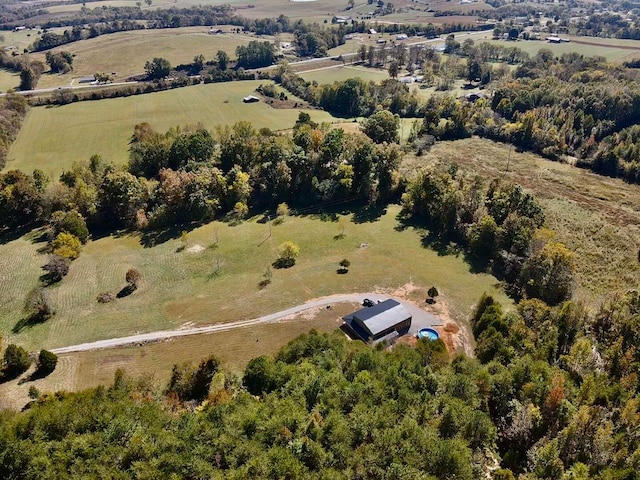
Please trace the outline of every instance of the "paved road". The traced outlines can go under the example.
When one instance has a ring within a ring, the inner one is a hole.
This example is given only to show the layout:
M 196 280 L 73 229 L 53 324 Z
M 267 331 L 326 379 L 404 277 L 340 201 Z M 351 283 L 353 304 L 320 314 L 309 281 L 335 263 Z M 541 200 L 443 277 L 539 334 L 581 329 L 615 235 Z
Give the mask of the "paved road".
M 387 295 L 371 293 L 358 294 L 336 295 L 325 297 L 278 312 L 258 318 L 214 325 L 176 330 L 170 330 L 153 332 L 74 345 L 50 350 L 54 353 L 61 354 L 104 349 L 128 345 L 159 341 L 166 339 L 200 334 L 226 331 L 258 324 L 271 323 L 313 308 L 340 303 L 360 303 L 366 298 L 376 301 L 392 298 L 402 303 L 413 315 L 411 333 L 415 333 L 420 328 L 441 324 L 441 320 L 416 306 L 401 299 Z

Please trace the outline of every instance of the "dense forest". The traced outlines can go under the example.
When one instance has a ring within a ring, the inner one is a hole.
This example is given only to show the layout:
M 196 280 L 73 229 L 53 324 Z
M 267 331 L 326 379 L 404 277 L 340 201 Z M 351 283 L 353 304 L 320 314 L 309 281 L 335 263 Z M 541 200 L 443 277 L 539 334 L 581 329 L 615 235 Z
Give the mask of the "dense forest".
M 640 330 L 640 298 L 637 293 L 612 298 L 592 313 L 579 304 L 564 302 L 554 309 L 537 300 L 523 300 L 515 311 L 506 313 L 490 296 L 481 298 L 470 321 L 477 340 L 476 359 L 459 356 L 450 359 L 442 342 L 419 341 L 416 348 L 399 345 L 389 351 L 346 340 L 341 333 L 332 335 L 310 333 L 291 342 L 273 358 L 259 357 L 249 362 L 242 379 L 221 372 L 215 358 L 204 359 L 198 366 L 176 365 L 167 386 L 155 385 L 147 379 L 131 379 L 118 372 L 113 386 L 76 393 L 41 394 L 24 413 L 3 412 L 0 427 L 0 474 L 5 480 L 66 477 L 151 478 L 229 478 L 478 479 L 635 479 L 640 466 L 638 374 L 640 361 L 636 347 Z

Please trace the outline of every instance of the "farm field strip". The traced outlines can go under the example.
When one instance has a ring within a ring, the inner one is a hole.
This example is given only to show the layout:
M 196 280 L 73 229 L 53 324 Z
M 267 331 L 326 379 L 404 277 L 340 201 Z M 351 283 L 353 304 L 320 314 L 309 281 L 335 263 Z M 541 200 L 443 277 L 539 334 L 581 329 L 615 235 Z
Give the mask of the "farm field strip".
M 191 63 L 196 55 L 203 54 L 206 60 L 211 60 L 219 49 L 225 51 L 234 58 L 236 46 L 245 45 L 256 37 L 249 35 L 228 34 L 208 35 L 209 27 L 186 27 L 174 29 L 159 29 L 139 30 L 113 33 L 64 45 L 56 48 L 51 51 L 67 51 L 74 55 L 73 70 L 65 74 L 44 74 L 38 84 L 38 88 L 54 87 L 69 84 L 73 78 L 88 76 L 98 73 L 112 74 L 113 81 L 120 81 L 132 75 L 144 73 L 145 62 L 157 57 L 167 58 L 172 65 Z M 33 57 L 45 62 L 45 53 L 35 53 Z
M 253 93 L 258 86 L 268 82 L 262 81 L 243 81 L 220 84 L 211 84 L 186 87 L 160 92 L 129 97 L 80 102 L 52 108 L 35 107 L 28 112 L 22 128 L 8 155 L 7 169 L 16 168 L 30 172 L 37 168 L 41 169 L 52 178 L 57 178 L 63 170 L 70 167 L 73 161 L 87 159 L 94 154 L 100 154 L 106 160 L 121 164 L 128 160 L 128 144 L 134 125 L 147 121 L 157 130 L 164 131 L 173 126 L 201 123 L 206 129 L 212 129 L 217 125 L 231 124 L 243 120 L 250 120 L 256 128 L 266 127 L 275 130 L 291 128 L 298 117 L 299 109 L 274 109 L 263 102 L 248 104 L 242 103 L 242 98 Z M 335 120 L 330 114 L 319 110 L 307 110 L 316 122 L 331 122 Z
M 134 378 L 143 377 L 163 384 L 167 382 L 173 365 L 188 362 L 196 363 L 212 353 L 221 360 L 226 371 L 240 375 L 249 360 L 261 355 L 271 355 L 299 335 L 314 329 L 323 332 L 332 332 L 341 325 L 341 317 L 357 309 L 359 304 L 337 304 L 330 309 L 317 309 L 291 318 L 284 322 L 269 323 L 222 332 L 173 339 L 157 343 L 60 355 L 56 370 L 45 378 L 21 384 L 17 381 L 0 384 L 0 408 L 20 409 L 29 401 L 28 392 L 30 385 L 42 391 L 75 391 L 112 383 L 117 369 L 123 369 Z

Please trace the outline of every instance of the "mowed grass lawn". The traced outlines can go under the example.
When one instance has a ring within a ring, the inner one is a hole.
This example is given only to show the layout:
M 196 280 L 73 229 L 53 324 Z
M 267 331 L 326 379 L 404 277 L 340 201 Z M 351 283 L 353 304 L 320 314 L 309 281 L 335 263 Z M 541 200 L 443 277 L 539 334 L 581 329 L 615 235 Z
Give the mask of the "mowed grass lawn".
M 249 35 L 223 34 L 217 35 L 208 35 L 209 26 L 170 29 L 157 29 L 120 32 L 72 43 L 56 48 L 51 51 L 68 51 L 74 55 L 73 70 L 66 74 L 43 74 L 38 83 L 38 89 L 66 85 L 74 78 L 92 75 L 99 72 L 110 74 L 114 72 L 113 79 L 117 81 L 133 75 L 144 73 L 145 62 L 157 57 L 166 58 L 173 65 L 191 63 L 196 55 L 203 54 L 207 61 L 212 60 L 219 49 L 227 52 L 234 59 L 236 46 L 245 45 L 256 37 Z M 45 61 L 44 53 L 33 54 L 34 58 Z
M 594 306 L 613 292 L 637 289 L 640 282 L 640 263 L 637 258 L 640 247 L 640 186 L 626 183 L 619 179 L 608 178 L 566 164 L 550 161 L 534 154 L 517 152 L 507 145 L 477 138 L 450 142 L 439 142 L 423 157 L 416 158 L 406 157 L 403 167 L 405 175 L 412 176 L 429 163 L 441 160 L 455 162 L 465 169 L 489 179 L 499 176 L 519 184 L 535 194 L 544 207 L 548 227 L 556 232 L 556 238 L 567 245 L 575 253 L 577 285 L 575 297 Z M 505 171 L 509 159 L 509 172 Z
M 87 159 L 94 154 L 100 154 L 105 160 L 123 164 L 128 159 L 128 144 L 135 124 L 148 121 L 156 130 L 165 131 L 173 126 L 201 123 L 208 129 L 244 120 L 251 121 L 256 128 L 267 127 L 275 130 L 292 128 L 300 111 L 296 109 L 274 109 L 263 102 L 244 104 L 242 98 L 255 92 L 256 87 L 266 81 L 243 81 L 237 82 L 191 86 L 167 91 L 122 98 L 80 102 L 54 108 L 40 107 L 32 108 L 27 115 L 22 128 L 8 155 L 7 169 L 19 169 L 30 172 L 37 168 L 55 178 L 74 161 Z M 309 110 L 312 119 L 317 122 L 330 122 L 335 119 L 325 111 Z
M 496 278 L 485 274 L 473 274 L 461 256 L 441 256 L 421 244 L 421 234 L 412 228 L 397 229 L 399 208 L 393 205 L 378 221 L 352 224 L 346 217 L 345 238 L 335 239 L 342 229 L 338 222 L 322 221 L 313 217 L 288 217 L 282 225 L 273 225 L 269 236 L 269 226 L 254 219 L 236 227 L 216 221 L 189 232 L 187 249 L 179 252 L 180 240 L 170 240 L 151 248 L 143 248 L 137 235 L 103 238 L 87 244 L 63 281 L 47 290 L 56 315 L 46 322 L 12 334 L 12 328 L 23 317 L 22 310 L 28 292 L 38 285 L 40 266 L 46 262 L 46 256 L 36 253 L 42 244 L 22 238 L 0 246 L 0 271 L 3 276 L 0 293 L 0 330 L 6 342 L 16 342 L 30 349 L 53 348 L 95 340 L 192 325 L 214 324 L 257 317 L 303 303 L 311 299 L 337 293 L 383 291 L 390 291 L 409 283 L 419 288 L 416 298 L 426 299 L 426 290 L 433 285 L 437 287 L 454 320 L 465 322 L 473 306 L 485 290 L 507 303 L 505 296 L 496 288 Z M 277 247 L 287 239 L 299 245 L 301 252 L 294 268 L 273 271 L 272 283 L 265 289 L 258 288 L 265 271 L 277 257 Z M 125 286 L 125 273 L 130 268 L 138 268 L 144 279 L 139 289 L 132 295 L 107 304 L 97 304 L 96 295 L 108 291 L 116 293 Z M 344 257 L 352 262 L 347 275 L 337 275 L 338 264 Z M 205 247 L 200 253 L 189 253 L 189 245 Z M 218 238 L 218 247 L 211 248 Z
M 12 90 L 18 87 L 20 83 L 20 74 L 6 69 L 0 69 L 0 92 L 6 92 Z
M 350 78 L 358 77 L 366 81 L 370 81 L 379 82 L 390 77 L 386 70 L 363 67 L 345 65 L 308 71 L 298 73 L 302 78 L 309 82 L 317 81 L 320 84 L 330 84 L 337 81 L 343 81 Z

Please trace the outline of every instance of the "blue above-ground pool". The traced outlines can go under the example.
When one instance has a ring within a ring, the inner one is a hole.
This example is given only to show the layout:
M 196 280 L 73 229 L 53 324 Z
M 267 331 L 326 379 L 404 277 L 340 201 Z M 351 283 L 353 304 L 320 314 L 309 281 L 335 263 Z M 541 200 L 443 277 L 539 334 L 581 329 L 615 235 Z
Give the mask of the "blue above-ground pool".
M 432 341 L 436 340 L 440 337 L 437 331 L 431 328 L 423 328 L 418 331 L 418 338 L 426 338 Z

